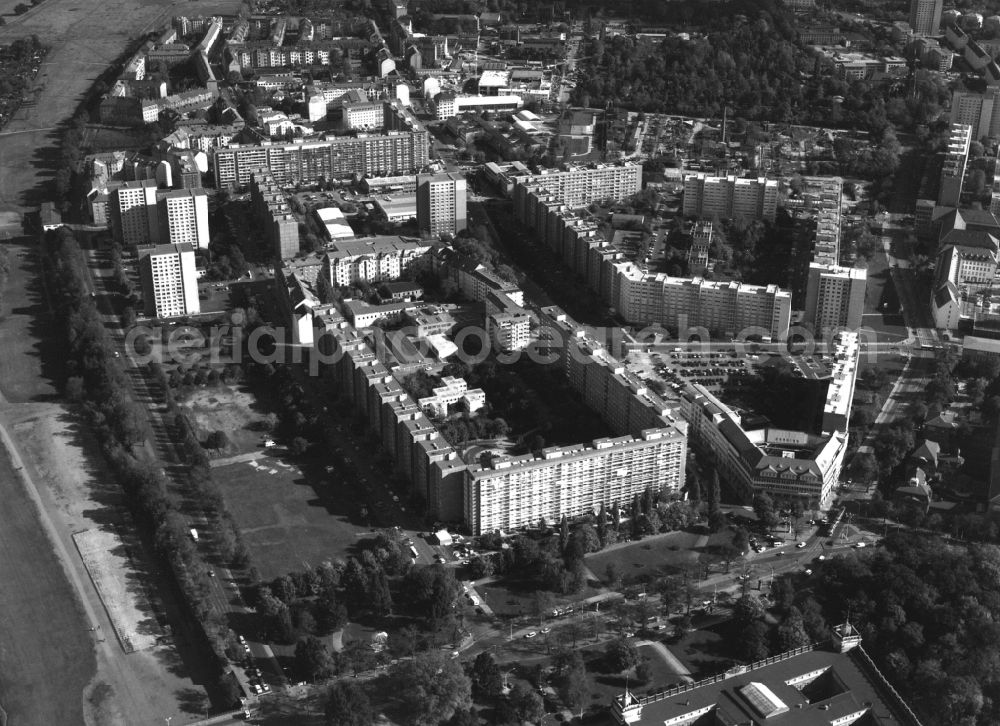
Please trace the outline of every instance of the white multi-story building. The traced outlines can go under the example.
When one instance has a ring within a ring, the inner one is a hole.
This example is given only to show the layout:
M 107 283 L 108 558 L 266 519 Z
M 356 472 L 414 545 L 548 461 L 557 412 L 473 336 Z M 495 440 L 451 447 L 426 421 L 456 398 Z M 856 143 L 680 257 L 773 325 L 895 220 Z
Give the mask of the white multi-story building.
M 338 100 L 342 111 L 342 126 L 347 129 L 380 129 L 384 124 L 383 101 L 369 99 L 362 90 L 351 89 Z
M 443 234 L 454 234 L 467 228 L 466 202 L 467 196 L 467 183 L 463 174 L 449 173 L 418 175 L 416 192 L 418 229 L 433 237 Z
M 535 174 L 514 174 L 516 184 L 514 190 L 515 205 L 524 205 L 532 187 L 543 186 L 548 193 L 560 199 L 564 204 L 574 207 L 605 199 L 626 199 L 642 190 L 642 167 L 638 164 L 596 164 L 587 166 L 574 167 L 566 170 L 544 170 Z
M 442 120 L 469 112 L 484 113 L 488 111 L 509 112 L 515 111 L 523 105 L 522 97 L 515 95 L 489 96 L 465 95 L 457 95 L 450 92 L 444 92 L 437 95 L 434 99 L 436 118 Z
M 810 263 L 806 294 L 804 321 L 814 324 L 817 333 L 830 328 L 845 328 L 849 330 L 858 330 L 862 324 L 867 280 L 867 273 L 864 269 L 814 263 Z
M 442 417 L 447 416 L 449 412 L 449 407 L 460 402 L 464 403 L 468 413 L 472 414 L 479 410 L 485 405 L 486 399 L 484 391 L 478 388 L 474 389 L 469 389 L 464 379 L 447 376 L 441 378 L 443 386 L 433 388 L 433 395 L 419 399 L 417 403 L 424 411 L 430 411 L 432 415 Z
M 176 244 L 152 245 L 139 248 L 139 268 L 144 297 L 145 311 L 147 315 L 158 317 L 170 317 L 197 314 L 200 310 L 194 249 L 190 244 Z
M 508 531 L 537 524 L 538 520 L 557 521 L 563 516 L 574 517 L 595 512 L 602 504 L 625 503 L 648 488 L 654 491 L 679 492 L 684 483 L 686 437 L 682 430 L 675 428 L 645 430 L 637 439 L 630 436 L 594 440 L 591 444 L 547 448 L 537 454 L 498 458 L 487 464 L 481 462 L 468 468 L 465 485 L 466 522 L 475 534 L 497 531 Z
M 963 188 L 970 145 L 972 138 L 972 127 L 965 124 L 952 123 L 946 149 L 946 153 L 940 176 L 938 202 L 940 206 L 958 207 L 960 202 Z
M 616 307 L 623 319 L 640 324 L 662 324 L 669 328 L 686 327 L 700 327 L 729 336 L 754 334 L 779 340 L 787 335 L 791 313 L 791 294 L 775 285 L 758 286 L 735 282 L 710 281 L 700 278 L 674 278 L 661 273 L 647 273 L 629 262 L 617 266 L 620 273 L 619 294 Z
M 734 176 L 720 177 L 699 173 L 687 176 L 684 181 L 683 212 L 685 216 L 756 219 L 757 218 L 773 220 L 776 214 L 778 198 L 778 181 L 761 177 L 752 179 L 740 178 Z
M 143 244 L 157 244 L 160 240 L 160 226 L 157 219 L 157 186 L 155 180 L 148 179 L 140 181 L 128 181 L 123 183 L 112 193 L 111 202 L 112 226 L 117 237 L 127 246 Z
M 409 265 L 430 250 L 430 244 L 421 240 L 394 236 L 386 236 L 348 240 L 335 240 L 326 251 L 327 270 L 331 284 L 345 287 L 361 280 L 369 282 L 398 279 Z
M 163 228 L 161 239 L 170 244 L 189 244 L 198 249 L 207 249 L 209 244 L 208 201 L 206 192 L 202 189 L 185 189 L 172 192 L 162 196 L 158 203 L 159 207 L 159 221 Z

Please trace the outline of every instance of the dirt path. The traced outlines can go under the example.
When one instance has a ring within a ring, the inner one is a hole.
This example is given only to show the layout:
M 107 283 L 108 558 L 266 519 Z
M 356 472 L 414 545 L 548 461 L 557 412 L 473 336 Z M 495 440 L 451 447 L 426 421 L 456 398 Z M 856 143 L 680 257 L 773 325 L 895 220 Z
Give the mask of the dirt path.
M 189 707 L 202 701 L 203 689 L 186 677 L 178 655 L 167 645 L 125 655 L 113 634 L 113 627 L 83 564 L 72 543 L 72 534 L 81 530 L 126 524 L 124 517 L 113 498 L 119 496 L 112 485 L 103 488 L 103 468 L 93 469 L 85 447 L 74 427 L 72 417 L 56 404 L 11 406 L 0 397 L 0 435 L 16 466 L 24 489 L 37 509 L 36 513 L 84 612 L 75 628 L 87 633 L 97 657 L 97 671 L 82 697 L 85 722 L 90 726 L 125 726 L 161 723 L 164 716 L 172 715 L 174 724 L 198 719 L 198 710 Z M 61 692 L 64 686 L 53 684 Z

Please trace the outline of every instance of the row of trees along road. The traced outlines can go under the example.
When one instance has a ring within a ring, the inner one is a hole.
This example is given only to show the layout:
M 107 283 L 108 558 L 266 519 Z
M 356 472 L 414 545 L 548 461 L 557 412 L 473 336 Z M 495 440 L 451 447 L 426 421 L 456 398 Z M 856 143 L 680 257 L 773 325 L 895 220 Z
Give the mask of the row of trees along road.
M 132 400 L 132 393 L 124 372 L 114 356 L 112 342 L 88 286 L 89 273 L 85 257 L 73 233 L 64 227 L 45 234 L 42 246 L 43 273 L 52 306 L 52 320 L 64 345 L 64 385 L 67 396 L 78 403 L 98 440 L 114 477 L 122 486 L 140 534 L 168 565 L 190 613 L 211 632 L 214 624 L 205 620 L 209 614 L 207 569 L 189 535 L 189 526 L 168 494 L 166 479 L 159 467 L 141 447 L 147 436 L 145 415 Z M 228 684 L 228 679 L 220 678 L 220 684 Z M 230 692 L 223 700 L 232 701 Z

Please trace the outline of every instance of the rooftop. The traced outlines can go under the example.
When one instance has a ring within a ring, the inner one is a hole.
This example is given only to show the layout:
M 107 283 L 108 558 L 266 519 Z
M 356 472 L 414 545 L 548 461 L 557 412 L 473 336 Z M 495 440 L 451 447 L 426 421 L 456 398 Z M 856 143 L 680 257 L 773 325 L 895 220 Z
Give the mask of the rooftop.
M 623 709 L 631 726 L 647 726 L 667 724 L 755 724 L 813 726 L 847 723 L 881 726 L 889 724 L 919 724 L 912 713 L 878 673 L 862 649 L 857 646 L 845 653 L 808 646 L 694 684 L 676 687 L 643 698 L 627 692 L 616 699 L 613 709 L 617 719 Z M 711 720 L 698 720 L 707 715 Z

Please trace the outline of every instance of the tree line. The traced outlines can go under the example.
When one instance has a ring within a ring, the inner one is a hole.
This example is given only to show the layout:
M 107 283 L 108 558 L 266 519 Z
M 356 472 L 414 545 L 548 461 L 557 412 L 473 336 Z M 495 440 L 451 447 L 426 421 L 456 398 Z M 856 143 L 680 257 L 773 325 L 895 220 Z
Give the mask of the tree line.
M 64 390 L 68 398 L 78 404 L 96 436 L 114 477 L 122 487 L 139 532 L 166 564 L 180 591 L 189 613 L 210 632 L 207 569 L 190 535 L 187 519 L 178 511 L 163 470 L 140 449 L 148 434 L 145 414 L 132 399 L 132 392 L 125 373 L 114 356 L 114 347 L 88 286 L 89 275 L 86 260 L 73 233 L 65 227 L 45 233 L 41 249 L 43 274 L 51 305 L 54 324 L 65 346 Z

